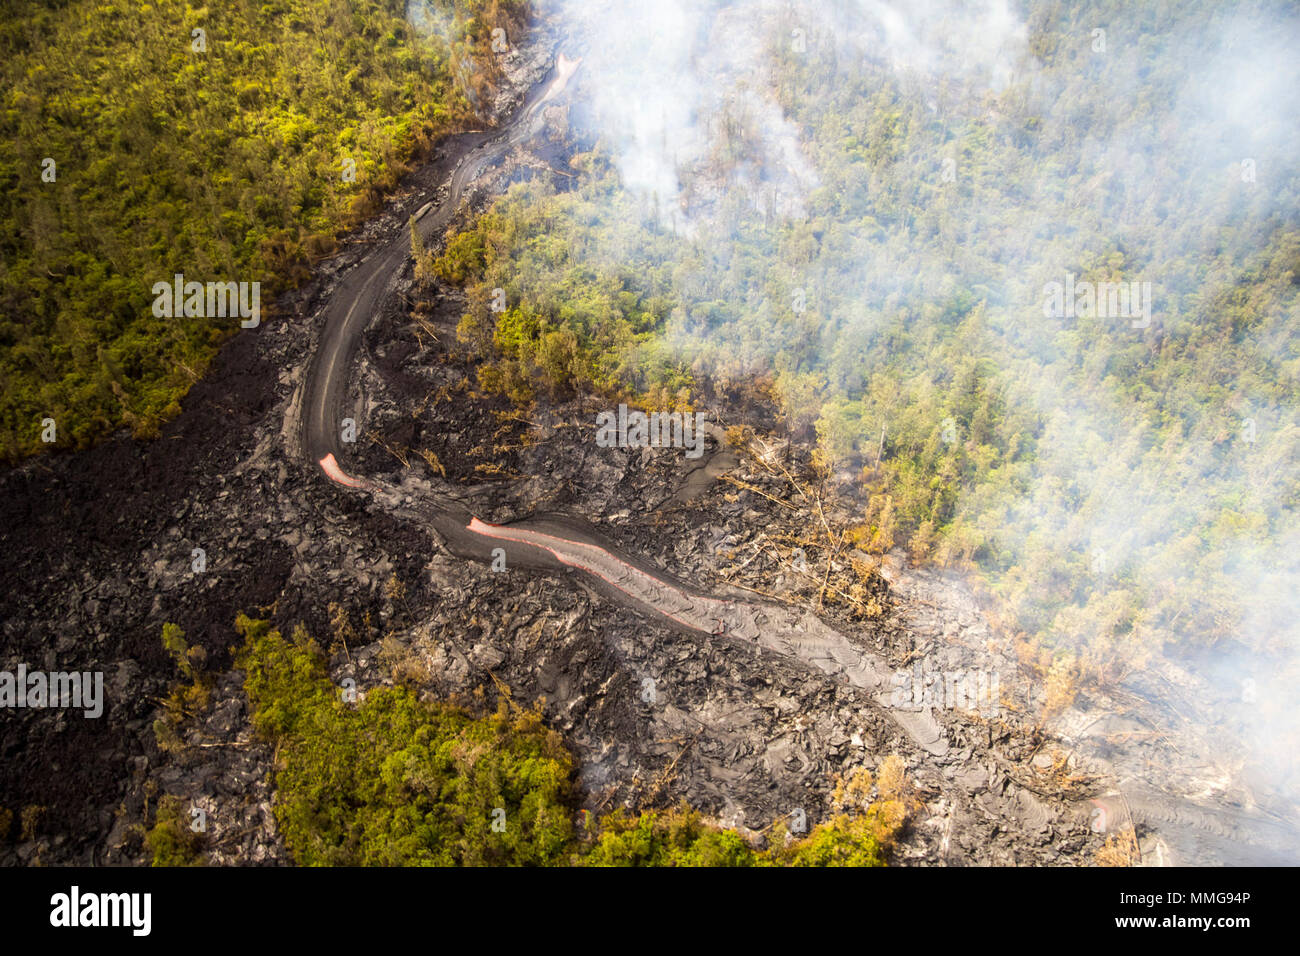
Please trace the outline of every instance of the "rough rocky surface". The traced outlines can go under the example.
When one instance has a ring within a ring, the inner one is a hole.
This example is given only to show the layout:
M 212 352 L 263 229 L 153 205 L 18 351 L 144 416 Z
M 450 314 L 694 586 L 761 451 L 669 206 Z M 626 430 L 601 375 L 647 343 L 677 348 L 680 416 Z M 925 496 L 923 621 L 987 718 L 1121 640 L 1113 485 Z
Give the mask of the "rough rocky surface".
M 701 635 L 613 601 L 579 573 L 498 572 L 446 552 L 425 526 L 371 496 L 337 488 L 293 453 L 294 400 L 315 337 L 317 308 L 369 241 L 396 234 L 476 133 L 451 139 L 388 208 L 256 330 L 234 338 L 184 401 L 184 413 L 152 444 L 120 437 L 86 453 L 49 456 L 0 475 L 0 541 L 5 557 L 1 665 L 105 671 L 106 711 L 97 721 L 48 710 L 0 714 L 0 806 L 31 820 L 0 845 L 0 863 L 139 863 L 145 858 L 142 834 L 162 793 L 205 811 L 208 855 L 216 863 L 275 864 L 288 860 L 271 814 L 273 754 L 250 733 L 239 673 L 231 670 L 235 612 L 267 617 L 286 631 L 301 622 L 326 645 L 343 630 L 352 640 L 332 657 L 331 676 L 366 689 L 400 678 L 439 698 L 481 690 L 538 705 L 577 756 L 583 806 L 595 810 L 690 803 L 723 823 L 758 833 L 775 818 L 802 808 L 813 825 L 827 814 L 833 778 L 899 753 L 925 806 L 898 849 L 897 862 L 934 865 L 1091 863 L 1102 844 L 1087 798 L 1113 791 L 1161 752 L 1119 759 L 1098 730 L 1139 705 L 1100 697 L 1082 700 L 1054 726 L 1038 726 L 1042 690 L 1023 675 L 1008 642 L 984 618 L 974 594 L 960 577 L 827 547 L 818 530 L 849 520 L 794 447 L 765 431 L 771 410 L 735 407 L 721 394 L 704 409 L 717 428 L 703 463 L 670 449 L 602 449 L 594 441 L 595 402 L 580 398 L 544 403 L 527 416 L 473 390 L 475 366 L 453 347 L 459 304 L 452 289 L 428 296 L 418 323 L 404 299 L 373 320 L 354 374 L 361 434 L 352 468 L 410 493 L 455 497 L 490 522 L 550 511 L 585 516 L 626 551 L 709 594 L 787 602 L 902 673 L 998 675 L 996 708 L 927 707 L 945 742 L 941 752 L 919 745 L 878 697 L 811 666 L 731 635 Z M 186 725 L 184 751 L 160 750 L 152 728 L 176 669 L 159 644 L 163 622 L 180 624 L 218 678 L 207 710 Z M 1151 797 L 1129 801 L 1124 813 L 1147 830 L 1184 825 L 1196 833 L 1251 839 L 1237 823 L 1172 809 L 1159 788 L 1186 783 L 1142 769 Z M 516 84 L 496 106 L 506 110 L 548 59 L 521 51 Z M 538 165 L 519 155 L 483 186 L 483 196 Z M 748 424 L 755 433 L 732 449 L 719 429 Z M 192 549 L 205 549 L 206 570 L 192 570 Z

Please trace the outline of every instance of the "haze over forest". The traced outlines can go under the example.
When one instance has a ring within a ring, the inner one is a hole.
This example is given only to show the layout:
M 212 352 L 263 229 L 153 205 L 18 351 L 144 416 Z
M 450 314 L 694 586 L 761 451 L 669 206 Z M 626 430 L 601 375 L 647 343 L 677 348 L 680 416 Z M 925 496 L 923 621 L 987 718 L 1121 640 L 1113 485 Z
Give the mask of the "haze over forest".
M 579 818 L 589 780 L 641 788 L 646 774 L 611 745 L 650 747 L 595 705 L 584 662 L 634 660 L 629 609 L 611 623 L 565 606 L 565 654 L 561 714 L 519 706 L 493 671 L 532 631 L 517 603 L 561 590 L 522 574 L 501 589 L 376 492 L 382 482 L 418 481 L 460 507 L 475 494 L 514 520 L 538 510 L 537 485 L 606 507 L 628 483 L 675 501 L 669 477 L 606 441 L 593 468 L 553 419 L 589 406 L 697 414 L 724 427 L 708 458 L 759 469 L 754 449 L 777 449 L 793 503 L 711 473 L 695 525 L 671 544 L 703 593 L 721 578 L 722 553 L 706 535 L 752 533 L 768 504 L 803 516 L 812 490 L 830 548 L 820 591 L 783 591 L 787 606 L 822 614 L 833 567 L 855 586 L 857 643 L 899 652 L 889 567 L 971 592 L 1043 707 L 1017 728 L 1034 739 L 1077 701 L 1120 690 L 1210 749 L 1188 769 L 1200 795 L 1293 813 L 1300 804 L 1299 456 L 1300 200 L 1300 13 L 1288 2 L 1065 0 L 235 0 L 220 4 L 5 0 L 0 38 L 0 453 L 14 487 L 33 489 L 13 530 L 9 637 L 67 649 L 40 632 L 92 618 L 97 663 L 144 660 L 150 720 L 132 710 L 121 753 L 55 736 L 65 767 L 102 750 L 93 800 L 133 808 L 131 853 L 162 864 L 199 861 L 180 797 L 118 780 L 127 755 L 179 767 L 227 692 L 267 756 L 267 841 L 296 863 L 880 865 L 927 812 L 907 774 L 959 777 L 913 748 L 912 761 L 842 734 L 859 766 L 818 790 L 826 816 L 798 839 L 776 827 L 764 847 L 656 790 L 647 805 Z M 355 366 L 324 369 L 362 422 L 353 462 L 297 453 L 292 436 L 323 328 L 357 302 L 371 307 Z M 0 797 L 0 837 L 28 847 L 104 809 L 53 805 L 49 834 L 39 829 L 51 781 L 8 775 Z M 260 285 L 261 326 L 152 304 L 177 275 Z M 434 236 L 418 235 L 468 159 L 512 136 L 532 103 L 544 121 L 486 165 Z M 454 698 L 436 699 L 411 659 L 455 646 L 449 634 L 482 633 Z M 199 527 L 228 534 L 219 587 L 170 567 Z M 759 683 L 718 676 L 696 656 L 734 653 L 722 628 L 692 635 L 677 662 L 710 674 L 714 705 Z M 197 451 L 175 447 L 185 477 L 147 471 L 180 422 L 232 462 L 229 485 Z M 612 508 L 574 517 L 669 548 L 657 514 Z M 380 647 L 365 698 L 343 702 L 334 686 L 361 647 Z M 113 500 L 126 516 L 82 532 L 109 497 L 148 487 L 161 503 Z M 536 103 L 559 52 L 579 67 L 555 101 Z M 1175 714 L 1159 682 L 1186 673 L 1196 708 Z M 530 822 L 499 840 L 487 821 L 501 803 Z M 791 700 L 802 671 L 768 660 L 780 696 Z M 121 461 L 129 488 L 101 491 L 95 470 Z M 214 426 L 192 397 L 244 411 Z M 687 640 L 653 617 L 655 651 Z M 214 369 L 250 394 L 211 397 Z M 97 504 L 58 512 L 48 488 Z M 393 274 L 348 286 L 387 255 Z M 86 594 L 127 580 L 111 600 Z M 692 781 L 711 800 L 709 767 Z M 715 752 L 745 750 L 721 735 Z
M 792 431 L 814 437 L 827 467 L 864 497 L 858 540 L 872 552 L 904 545 L 913 557 L 977 567 L 1014 623 L 1050 652 L 1046 669 L 1114 680 L 1168 649 L 1201 656 L 1225 706 L 1250 724 L 1253 771 L 1295 795 L 1297 628 L 1296 328 L 1300 283 L 1297 171 L 1300 19 L 1284 4 L 888 4 L 865 2 L 565 5 L 573 33 L 586 39 L 575 128 L 589 145 L 577 184 L 559 192 L 543 181 L 518 187 L 478 224 L 471 267 L 453 244 L 445 274 L 505 290 L 520 305 L 499 318 L 473 311 L 464 331 L 504 353 L 495 382 L 509 392 L 622 386 L 683 398 L 701 383 L 775 395 Z M 1061 312 L 1058 293 L 1077 284 L 1123 283 L 1134 308 L 1107 315 L 1108 297 Z

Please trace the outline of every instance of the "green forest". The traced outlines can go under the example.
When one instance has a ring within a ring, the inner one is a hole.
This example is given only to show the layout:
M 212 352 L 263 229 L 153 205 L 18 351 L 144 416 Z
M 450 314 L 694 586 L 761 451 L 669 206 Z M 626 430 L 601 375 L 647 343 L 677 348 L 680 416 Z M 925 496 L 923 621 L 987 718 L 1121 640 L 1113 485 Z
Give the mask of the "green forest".
M 479 363 L 478 386 L 523 406 L 590 393 L 655 408 L 780 409 L 771 431 L 810 449 L 809 468 L 848 515 L 854 546 L 970 574 L 1044 675 L 1115 682 L 1161 649 L 1238 648 L 1294 664 L 1300 494 L 1300 173 L 1293 68 L 1294 11 L 1271 1 L 1048 0 L 1013 6 L 1025 29 L 1010 53 L 934 77 L 863 48 L 838 19 L 851 4 L 829 3 L 821 20 L 799 5 L 764 4 L 760 60 L 726 79 L 735 96 L 705 94 L 692 120 L 707 146 L 691 156 L 662 139 L 679 195 L 650 194 L 629 184 L 626 130 L 578 108 L 562 130 L 568 167 L 518 183 L 448 242 L 426 274 L 466 292 L 457 338 Z M 239 320 L 153 316 L 151 287 L 172 277 L 262 283 L 262 302 L 304 281 L 444 133 L 468 127 L 493 80 L 483 50 L 494 24 L 524 22 L 524 0 L 428 0 L 442 33 L 426 36 L 407 20 L 404 0 L 232 0 L 222 3 L 0 0 L 1 137 L 10 145 L 0 156 L 0 459 L 11 463 L 44 450 L 43 420 L 55 420 L 58 448 L 83 448 L 120 429 L 156 437 Z M 615 812 L 593 821 L 578 813 L 571 756 L 533 710 L 429 702 L 399 683 L 344 704 L 311 637 L 241 618 L 242 667 L 255 728 L 277 750 L 275 818 L 299 864 L 881 865 L 910 811 L 908 788 L 895 764 L 838 784 L 829 821 L 760 851 L 684 807 Z M 1118 282 L 1149 289 L 1148 318 L 1050 307 L 1050 286 Z M 157 864 L 200 863 L 203 853 L 165 802 L 147 840 Z M 601 82 L 598 50 L 588 49 L 576 96 Z M 1270 674 L 1289 703 L 1300 672 Z M 722 84 L 701 55 L 702 89 Z
M 730 391 L 780 403 L 788 433 L 814 443 L 822 473 L 856 505 L 855 539 L 878 551 L 904 546 L 914 560 L 978 569 L 1012 624 L 1069 665 L 1109 679 L 1167 641 L 1205 647 L 1235 640 L 1266 653 L 1294 623 L 1265 617 L 1256 593 L 1292 601 L 1300 494 L 1296 334 L 1300 318 L 1300 198 L 1294 125 L 1230 114 L 1288 100 L 1231 100 L 1233 78 L 1272 47 L 1236 18 L 1278 11 L 1268 5 L 1095 3 L 1029 5 L 1023 58 L 1002 87 L 972 77 L 930 85 L 871 58 L 849 60 L 832 25 L 809 31 L 802 50 L 793 45 L 796 11 L 770 22 L 762 64 L 738 91 L 775 101 L 815 174 L 797 212 L 781 214 L 782 175 L 763 155 L 761 114 L 723 103 L 699 121 L 711 131 L 709 156 L 677 167 L 687 227 L 659 212 L 665 197 L 634 193 L 621 181 L 618 125 L 574 133 L 571 178 L 520 183 L 446 249 L 437 272 L 470 293 L 459 334 L 486 362 L 480 384 L 523 402 L 585 390 L 635 394 L 657 407 Z M 1150 282 L 1150 320 L 1086 313 L 1047 316 L 1045 288 L 1077 282 Z M 490 289 L 504 288 L 509 308 L 489 311 Z M 1099 52 L 1093 25 L 1116 25 Z
M 217 4 L 5 0 L 0 25 L 0 77 L 3 81 L 0 174 L 0 458 L 11 460 L 42 449 L 42 419 L 54 419 L 58 447 L 81 447 L 123 426 L 147 437 L 179 410 L 178 401 L 205 370 L 219 343 L 239 326 L 231 319 L 154 317 L 151 286 L 181 272 L 191 279 L 260 282 L 264 304 L 275 290 L 303 281 L 312 262 L 333 249 L 342 230 L 377 211 L 380 199 L 435 137 L 473 119 L 467 98 L 489 81 L 474 54 L 489 38 L 491 24 L 521 21 L 526 5 L 508 0 L 440 0 L 449 34 L 423 38 L 406 22 L 402 0 L 238 0 Z
M 327 675 L 325 654 L 303 628 L 286 639 L 267 622 L 240 616 L 235 624 L 244 641 L 237 659 L 257 734 L 276 748 L 274 815 L 295 863 L 310 866 L 487 866 L 880 866 L 918 803 L 905 778 L 901 757 L 884 758 L 875 777 L 863 768 L 835 786 L 831 817 L 802 834 L 789 833 L 785 821 L 775 821 L 766 849 L 756 849 L 735 832 L 714 827 L 687 806 L 633 813 L 619 809 L 600 818 L 578 808 L 579 796 L 572 783 L 575 766 L 559 735 L 545 726 L 539 713 L 501 698 L 497 709 L 421 700 L 416 689 L 400 684 L 372 689 L 358 702 L 348 702 Z M 155 866 L 202 865 L 203 839 L 190 832 L 175 800 L 163 798 L 146 840 Z M 204 678 L 188 664 L 180 629 L 168 625 L 163 637 L 190 682 L 176 685 L 186 709 L 203 707 L 194 697 Z

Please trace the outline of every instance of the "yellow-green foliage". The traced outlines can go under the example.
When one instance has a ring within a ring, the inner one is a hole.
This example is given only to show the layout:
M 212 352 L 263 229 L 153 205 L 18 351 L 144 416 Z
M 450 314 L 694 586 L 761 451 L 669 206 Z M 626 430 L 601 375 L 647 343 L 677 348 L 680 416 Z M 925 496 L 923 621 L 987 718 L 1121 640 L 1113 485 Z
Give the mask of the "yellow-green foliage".
M 675 392 L 692 384 L 689 372 L 659 347 L 654 336 L 669 316 L 673 237 L 642 230 L 639 205 L 619 188 L 608 167 L 600 165 L 581 189 L 561 194 L 537 182 L 517 184 L 493 210 L 451 241 L 435 266 L 440 277 L 469 287 L 469 308 L 458 327 L 459 338 L 486 359 L 479 373 L 483 387 L 525 402 L 537 391 L 562 395 L 579 389 L 613 392 L 628 388 L 641 392 L 657 385 Z M 608 248 L 634 243 L 637 267 L 606 262 Z M 504 291 L 506 309 L 493 312 L 491 299 L 495 288 Z M 600 231 L 590 226 L 597 222 L 606 224 Z
M 903 760 L 895 754 L 882 760 L 875 781 L 867 769 L 859 767 L 846 778 L 838 779 L 832 794 L 833 815 L 830 820 L 815 827 L 807 837 L 797 840 L 782 839 L 780 832 L 774 840 L 771 855 L 775 862 L 789 866 L 885 866 L 887 857 L 907 822 L 919 806 L 905 777 Z
M 600 831 L 582 861 L 589 866 L 883 866 L 900 833 L 919 806 L 905 777 L 903 760 L 895 755 L 882 760 L 875 782 L 867 769 L 858 769 L 847 778 L 837 780 L 832 797 L 832 818 L 814 827 L 805 837 L 789 833 L 787 818 L 776 821 L 768 834 L 768 850 L 755 850 L 738 833 L 708 825 L 688 806 L 664 813 L 649 811 L 633 817 L 619 810 L 601 820 Z
M 581 861 L 587 866 L 626 866 L 649 867 L 676 866 L 710 866 L 739 867 L 761 865 L 763 858 L 735 832 L 717 829 L 702 822 L 698 813 L 686 808 L 665 812 L 646 811 L 634 817 L 620 810 L 604 818 L 598 838 Z
M 483 384 L 523 398 L 538 387 L 644 387 L 683 370 L 722 385 L 736 365 L 771 370 L 791 428 L 818 442 L 818 461 L 857 481 L 863 506 L 852 544 L 875 552 L 903 546 L 944 565 L 978 565 L 1015 626 L 1058 648 L 1087 647 L 1082 672 L 1120 671 L 1171 637 L 1209 646 L 1233 638 L 1266 655 L 1288 624 L 1259 599 L 1258 568 L 1284 592 L 1291 572 L 1300 488 L 1296 335 L 1300 304 L 1300 167 L 1294 161 L 1294 126 L 1281 121 L 1267 189 L 1246 182 L 1222 110 L 1188 113 L 1182 94 L 1200 74 L 1187 63 L 1222 58 L 1223 23 L 1239 15 L 1204 0 L 1172 4 L 1083 0 L 1027 6 L 1026 25 L 1033 62 L 998 95 L 981 82 L 954 81 L 942 122 L 926 89 L 903 82 L 889 65 L 790 53 L 788 18 L 770 24 L 772 85 L 816 179 L 799 215 L 765 217 L 754 202 L 752 177 L 737 177 L 729 194 L 691 210 L 693 229 L 678 239 L 645 198 L 623 188 L 601 156 L 580 155 L 561 195 L 536 182 L 518 186 L 444 256 L 444 274 L 476 292 L 461 327 L 468 341 L 491 357 Z M 1149 328 L 1099 314 L 1045 317 L 1044 289 L 1069 274 L 1089 283 L 1153 282 Z M 1077 37 L 1122 12 L 1140 22 L 1150 57 L 1101 63 Z M 1143 174 L 1124 179 L 1110 161 L 1114 144 L 1161 141 Z M 697 176 L 683 168 L 682 194 L 715 193 L 729 165 L 718 160 Z M 506 288 L 508 310 L 491 314 L 483 290 Z M 940 181 L 945 157 L 957 164 L 956 181 Z M 1271 16 L 1241 11 L 1241 20 L 1267 26 Z M 1248 54 L 1236 52 L 1234 69 L 1249 73 Z M 672 350 L 659 335 L 672 315 Z M 742 142 L 771 131 L 750 127 Z
M 829 822 L 815 827 L 808 837 L 785 848 L 774 848 L 772 856 L 782 865 L 798 867 L 868 867 L 885 865 L 885 854 L 877 836 L 877 825 L 869 818 L 852 818 L 841 814 L 833 817 Z
M 145 843 L 153 866 L 200 866 L 204 864 L 202 835 L 192 831 L 181 800 L 168 794 L 162 798 L 159 804 L 154 826 L 146 833 Z
M 406 687 L 372 689 L 359 704 L 349 705 L 325 677 L 323 657 L 303 632 L 289 642 L 265 623 L 241 617 L 237 624 L 246 641 L 239 658 L 256 728 L 278 745 L 276 818 L 296 861 L 308 865 L 528 865 L 563 863 L 572 843 L 572 812 L 568 805 L 572 762 L 557 735 L 545 728 L 535 713 L 510 714 L 506 709 L 478 718 L 457 707 L 422 702 Z
M 60 444 L 82 445 L 123 424 L 149 435 L 169 415 L 238 320 L 153 317 L 151 286 L 180 272 L 195 280 L 261 281 L 264 310 L 278 280 L 297 281 L 311 257 L 327 251 L 336 230 L 375 207 L 378 195 L 395 183 L 412 151 L 470 114 L 452 81 L 448 58 L 488 28 L 482 3 L 459 0 L 451 42 L 418 38 L 398 0 L 231 0 L 200 7 L 176 0 L 80 0 L 51 4 L 12 0 L 0 26 L 0 328 L 0 460 L 38 450 L 42 417 L 55 418 Z M 44 159 L 54 160 L 55 182 L 41 181 Z M 344 160 L 355 161 L 355 182 L 344 180 Z M 205 31 L 206 52 L 194 52 L 198 29 Z
M 458 707 L 421 701 L 408 687 L 371 689 L 360 703 L 350 704 L 328 680 L 321 650 L 301 628 L 288 640 L 266 622 L 240 616 L 235 625 L 245 641 L 236 661 L 243 670 L 255 730 L 277 746 L 275 818 L 296 862 L 307 865 L 558 865 L 633 866 L 881 865 L 908 812 L 895 791 L 903 791 L 900 761 L 892 778 L 883 768 L 879 803 L 869 802 L 870 777 L 836 805 L 837 815 L 801 840 L 786 840 L 780 830 L 771 851 L 756 851 L 738 833 L 707 824 L 690 808 L 632 814 L 619 810 L 600 819 L 598 831 L 578 840 L 574 828 L 573 762 L 558 735 L 546 728 L 536 712 L 510 712 L 504 703 L 496 712 L 478 717 Z M 170 840 L 178 834 L 162 829 L 156 841 Z
M 209 704 L 213 676 L 201 670 L 207 658 L 203 647 L 189 645 L 181 628 L 173 623 L 164 623 L 161 638 L 164 648 L 172 658 L 184 679 L 173 684 L 165 701 L 164 717 L 154 723 L 154 732 L 161 749 L 175 749 L 181 745 L 179 730 L 182 721 L 203 711 Z

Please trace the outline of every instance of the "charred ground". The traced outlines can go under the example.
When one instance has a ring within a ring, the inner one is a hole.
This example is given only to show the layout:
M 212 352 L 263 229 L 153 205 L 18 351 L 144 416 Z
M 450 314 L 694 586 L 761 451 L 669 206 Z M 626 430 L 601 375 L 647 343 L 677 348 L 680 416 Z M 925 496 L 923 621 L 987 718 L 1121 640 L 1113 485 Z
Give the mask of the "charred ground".
M 208 810 L 210 859 L 231 864 L 285 861 L 271 812 L 272 754 L 253 739 L 230 651 L 236 612 L 268 618 L 287 632 L 299 623 L 332 647 L 331 676 L 356 679 L 361 689 L 401 679 L 436 697 L 537 703 L 577 757 L 583 806 L 591 810 L 667 806 L 683 799 L 721 822 L 758 833 L 775 818 L 801 808 L 814 824 L 827 812 L 834 777 L 900 753 L 925 808 L 897 853 L 899 861 L 936 864 L 1092 862 L 1104 839 L 1090 829 L 1086 797 L 1106 790 L 1112 739 L 1043 726 L 1039 689 L 960 579 L 832 545 L 849 507 L 811 466 L 803 448 L 769 432 L 770 409 L 706 394 L 705 410 L 716 427 L 702 473 L 678 451 L 597 449 L 593 414 L 608 402 L 579 395 L 542 400 L 524 412 L 478 390 L 475 363 L 456 343 L 457 291 L 414 292 L 406 269 L 402 296 L 372 322 L 353 374 L 353 396 L 361 428 L 352 468 L 412 491 L 457 497 L 490 522 L 552 511 L 583 516 L 626 549 L 700 588 L 815 606 L 826 621 L 902 669 L 923 658 L 936 667 L 999 669 L 1007 708 L 995 719 L 952 710 L 938 713 L 952 748 L 938 760 L 915 747 L 877 705 L 796 661 L 777 659 L 727 637 L 689 634 L 607 600 L 574 574 L 495 573 L 444 552 L 425 526 L 393 517 L 365 496 L 339 489 L 295 453 L 292 405 L 317 336 L 317 309 L 370 243 L 400 235 L 423 194 L 436 186 L 479 133 L 450 139 L 392 203 L 256 330 L 231 339 L 160 439 L 145 444 L 122 436 L 88 452 L 36 459 L 0 477 L 0 544 L 4 549 L 4 665 L 105 671 L 106 714 L 95 722 L 53 711 L 9 711 L 0 724 L 0 806 L 27 820 L 0 848 L 0 863 L 127 863 L 145 860 L 143 833 L 164 793 Z M 210 707 L 187 722 L 183 751 L 160 750 L 152 727 L 177 670 L 159 640 L 168 621 L 204 650 L 214 682 Z M 479 196 L 537 168 L 536 157 L 515 156 Z M 1081 725 L 1125 706 L 1099 697 L 1065 715 Z M 1135 762 L 1152 764 L 1166 756 L 1152 740 Z M 195 547 L 206 551 L 207 571 L 190 570 Z M 644 700 L 645 680 L 654 680 L 655 701 Z M 809 572 L 791 561 L 800 546 Z

